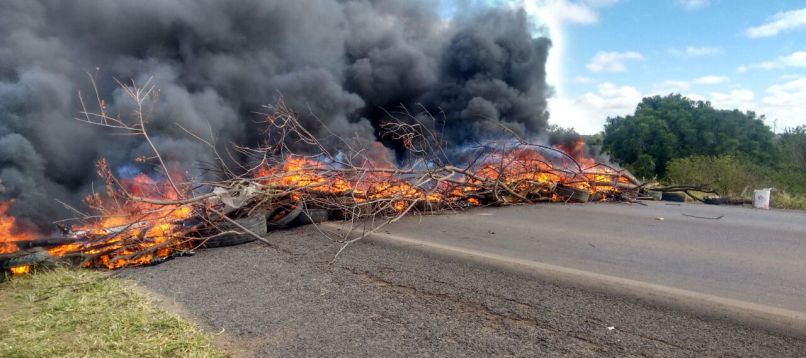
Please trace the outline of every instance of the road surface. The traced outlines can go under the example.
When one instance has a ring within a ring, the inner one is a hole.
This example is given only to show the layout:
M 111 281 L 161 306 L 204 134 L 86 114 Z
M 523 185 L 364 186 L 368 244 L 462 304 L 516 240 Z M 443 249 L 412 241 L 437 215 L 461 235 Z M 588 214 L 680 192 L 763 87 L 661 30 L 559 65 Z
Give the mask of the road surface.
M 782 214 L 726 208 L 606 205 L 546 205 L 474 210 L 453 216 L 412 218 L 379 234 L 387 238 L 362 241 L 350 246 L 334 264 L 330 263 L 340 244 L 324 237 L 317 228 L 307 227 L 270 233 L 271 246 L 258 242 L 240 246 L 200 251 L 194 256 L 178 258 L 155 266 L 118 271 L 154 293 L 170 307 L 215 333 L 219 343 L 235 356 L 276 357 L 338 356 L 352 357 L 401 356 L 597 356 L 675 356 L 802 356 L 806 349 L 806 339 L 728 319 L 709 317 L 632 298 L 566 284 L 560 280 L 475 262 L 410 243 L 417 238 L 444 243 L 443 248 L 467 247 L 501 253 L 500 258 L 518 261 L 544 260 L 543 265 L 564 265 L 647 281 L 663 278 L 662 284 L 675 284 L 692 290 L 702 285 L 694 273 L 721 266 L 715 277 L 745 277 L 734 285 L 716 285 L 719 294 L 738 292 L 735 296 L 794 309 L 795 282 L 792 259 L 776 279 L 780 284 L 753 283 L 770 291 L 770 295 L 738 296 L 756 279 L 728 272 L 743 264 L 722 258 L 729 253 L 743 259 L 753 249 L 762 257 L 773 256 L 774 247 L 792 241 L 780 258 L 793 258 L 803 246 L 786 233 L 803 229 L 793 219 L 803 214 Z M 714 251 L 718 264 L 690 263 L 702 267 L 694 270 L 672 257 L 689 245 L 683 238 L 668 238 L 676 232 L 692 240 L 697 230 L 714 236 L 690 244 L 696 250 Z M 754 244 L 745 237 L 775 218 L 779 220 L 769 227 L 780 233 L 772 247 Z M 744 272 L 759 272 L 767 277 L 768 260 L 751 258 Z M 685 218 L 680 213 L 726 216 L 719 220 Z M 730 222 L 745 228 L 728 235 L 716 235 Z M 742 246 L 722 251 L 721 246 Z M 671 276 L 661 275 L 668 266 Z
M 806 320 L 806 213 L 793 211 L 768 211 L 737 207 L 649 202 L 648 206 L 621 204 L 555 205 L 538 205 L 480 209 L 457 215 L 410 217 L 388 227 L 384 234 L 392 237 L 407 238 L 490 254 L 523 262 L 534 262 L 714 296 L 802 315 Z

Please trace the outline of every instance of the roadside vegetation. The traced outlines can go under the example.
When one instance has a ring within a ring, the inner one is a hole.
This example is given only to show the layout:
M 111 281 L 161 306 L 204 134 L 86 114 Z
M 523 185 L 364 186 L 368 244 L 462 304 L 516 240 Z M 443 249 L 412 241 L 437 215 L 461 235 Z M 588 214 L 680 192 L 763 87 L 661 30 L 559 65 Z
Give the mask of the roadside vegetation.
M 20 277 L 13 277 L 0 284 L 0 357 L 132 357 L 221 357 L 225 355 L 212 345 L 212 337 L 202 332 L 192 324 L 155 306 L 147 296 L 136 289 L 131 282 L 110 277 L 104 273 L 87 270 L 56 269 L 51 271 L 38 272 Z
M 750 198 L 754 189 L 774 187 L 771 203 L 774 207 L 792 209 L 806 209 L 806 125 L 787 129 L 777 135 L 764 122 L 764 117 L 748 111 L 714 109 L 709 102 L 695 101 L 677 94 L 644 98 L 633 114 L 607 119 L 603 134 L 588 138 L 595 144 L 599 144 L 604 151 L 639 177 L 657 179 L 670 184 L 708 184 L 723 196 Z

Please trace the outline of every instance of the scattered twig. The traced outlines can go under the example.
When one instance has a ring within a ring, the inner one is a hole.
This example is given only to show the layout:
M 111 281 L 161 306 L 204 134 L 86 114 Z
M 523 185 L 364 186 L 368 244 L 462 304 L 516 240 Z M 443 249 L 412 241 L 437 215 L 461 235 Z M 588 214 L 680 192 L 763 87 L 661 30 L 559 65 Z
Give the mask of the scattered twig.
M 725 216 L 721 215 L 717 217 L 707 217 L 691 215 L 684 213 L 682 213 L 682 215 L 688 217 L 701 219 L 718 220 L 723 218 Z

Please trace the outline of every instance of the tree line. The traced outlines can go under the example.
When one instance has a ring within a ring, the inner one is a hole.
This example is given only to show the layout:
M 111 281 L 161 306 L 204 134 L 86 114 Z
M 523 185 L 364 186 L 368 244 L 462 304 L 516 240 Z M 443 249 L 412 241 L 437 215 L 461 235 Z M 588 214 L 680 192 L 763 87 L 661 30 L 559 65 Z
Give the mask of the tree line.
M 668 172 L 672 170 L 679 171 L 688 165 L 688 173 L 692 167 L 701 167 L 710 177 L 725 181 L 736 179 L 729 177 L 735 172 L 743 172 L 752 182 L 746 185 L 771 185 L 793 193 L 806 194 L 806 125 L 788 129 L 777 135 L 764 122 L 765 117 L 749 111 L 715 109 L 710 102 L 693 100 L 678 94 L 644 98 L 637 106 L 633 114 L 608 118 L 602 134 L 593 138 L 593 142 L 600 141 L 603 151 L 638 176 L 647 178 L 668 179 L 678 174 Z M 732 167 L 722 175 L 715 169 Z

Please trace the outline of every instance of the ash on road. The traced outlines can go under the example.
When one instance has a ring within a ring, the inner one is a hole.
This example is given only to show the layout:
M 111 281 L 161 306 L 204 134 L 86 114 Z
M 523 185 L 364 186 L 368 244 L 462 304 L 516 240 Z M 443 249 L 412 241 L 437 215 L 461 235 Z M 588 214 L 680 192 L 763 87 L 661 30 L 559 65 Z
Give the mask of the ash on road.
M 609 296 L 538 279 L 531 275 L 493 268 L 418 250 L 409 250 L 369 241 L 352 245 L 334 265 L 328 264 L 339 245 L 322 236 L 314 227 L 272 233 L 270 237 L 277 246 L 269 247 L 260 243 L 203 251 L 191 258 L 180 258 L 156 266 L 128 270 L 121 272 L 180 308 L 207 329 L 221 333 L 218 340 L 237 356 L 536 356 L 555 355 L 590 356 L 703 356 L 726 355 L 751 356 L 797 356 L 806 354 L 806 341 L 724 321 L 704 319 L 687 313 L 650 306 L 637 299 Z M 535 214 L 534 224 L 551 225 L 550 221 L 544 222 Z M 562 206 L 529 210 L 558 209 Z M 443 235 L 437 229 L 432 235 Z

